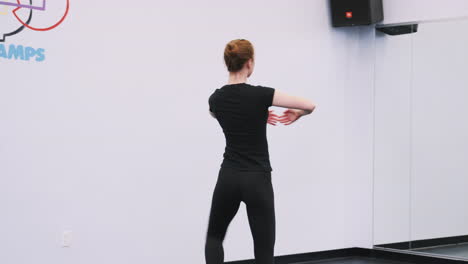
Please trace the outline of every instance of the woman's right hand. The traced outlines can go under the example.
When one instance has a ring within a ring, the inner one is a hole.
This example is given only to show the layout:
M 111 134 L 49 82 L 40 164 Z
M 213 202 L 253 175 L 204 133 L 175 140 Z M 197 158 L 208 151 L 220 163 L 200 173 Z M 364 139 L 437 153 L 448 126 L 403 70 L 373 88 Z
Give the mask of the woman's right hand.
M 303 110 L 293 109 L 287 109 L 283 114 L 283 115 L 278 118 L 279 122 L 284 124 L 285 125 L 289 125 L 293 123 L 301 117 L 304 113 L 304 111 Z

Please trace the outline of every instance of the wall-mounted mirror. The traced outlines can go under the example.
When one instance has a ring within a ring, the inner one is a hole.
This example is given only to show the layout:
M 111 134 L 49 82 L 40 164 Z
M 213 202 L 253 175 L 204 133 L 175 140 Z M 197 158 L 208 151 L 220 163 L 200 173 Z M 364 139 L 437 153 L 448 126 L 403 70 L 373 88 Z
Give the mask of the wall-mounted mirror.
M 375 84 L 374 203 L 374 246 L 381 249 L 394 250 L 402 250 L 415 254 L 427 254 L 468 261 L 468 19 L 420 23 L 416 33 L 393 36 L 376 31 L 376 39 Z

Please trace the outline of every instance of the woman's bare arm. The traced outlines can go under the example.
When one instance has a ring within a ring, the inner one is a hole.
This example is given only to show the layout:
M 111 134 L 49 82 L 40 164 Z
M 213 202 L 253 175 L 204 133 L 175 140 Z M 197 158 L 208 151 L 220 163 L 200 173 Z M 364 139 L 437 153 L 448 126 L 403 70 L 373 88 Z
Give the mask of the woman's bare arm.
M 314 110 L 316 106 L 313 102 L 307 99 L 301 97 L 289 95 L 283 92 L 276 89 L 275 90 L 272 105 L 275 106 L 294 109 L 303 110 L 304 115 L 305 114 L 309 114 L 314 111 Z
M 292 124 L 302 116 L 307 115 L 313 112 L 316 106 L 313 102 L 307 99 L 301 97 L 289 95 L 276 89 L 275 90 L 272 105 L 280 107 L 288 108 L 283 114 L 283 115 L 278 118 L 278 121 L 286 125 Z

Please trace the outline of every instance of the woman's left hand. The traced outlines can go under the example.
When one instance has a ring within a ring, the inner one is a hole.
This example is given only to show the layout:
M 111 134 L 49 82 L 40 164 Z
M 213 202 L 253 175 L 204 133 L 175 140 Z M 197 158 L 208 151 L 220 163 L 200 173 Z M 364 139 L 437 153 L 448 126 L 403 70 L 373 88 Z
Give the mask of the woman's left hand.
M 269 110 L 269 114 L 267 122 L 269 124 L 276 126 L 276 123 L 280 121 L 278 118 L 279 118 L 279 116 L 273 113 L 273 110 Z

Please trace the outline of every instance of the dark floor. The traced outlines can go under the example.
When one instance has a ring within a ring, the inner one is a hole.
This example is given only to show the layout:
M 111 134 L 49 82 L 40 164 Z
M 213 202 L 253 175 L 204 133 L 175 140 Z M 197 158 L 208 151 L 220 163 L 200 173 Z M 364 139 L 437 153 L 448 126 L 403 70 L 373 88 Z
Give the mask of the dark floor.
M 323 260 L 306 262 L 300 262 L 290 263 L 293 264 L 344 264 L 410 264 L 406 262 L 401 262 L 385 260 L 379 260 L 370 258 L 360 257 L 349 257 L 347 258 L 340 258 L 327 260 Z
M 434 254 L 464 258 L 468 259 L 468 243 L 464 243 L 462 244 L 458 244 L 445 246 L 441 246 L 432 248 L 422 249 L 412 249 L 412 251 L 429 253 Z

